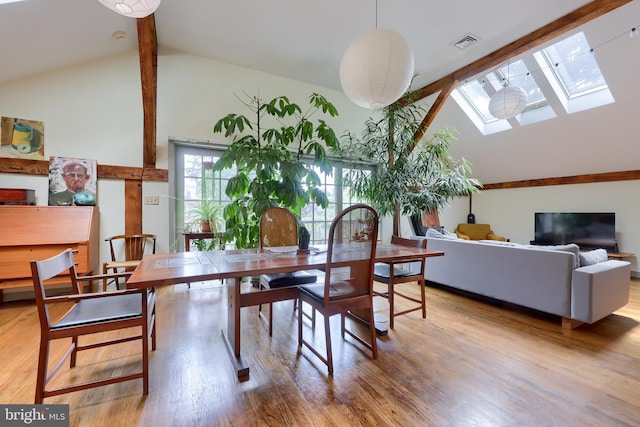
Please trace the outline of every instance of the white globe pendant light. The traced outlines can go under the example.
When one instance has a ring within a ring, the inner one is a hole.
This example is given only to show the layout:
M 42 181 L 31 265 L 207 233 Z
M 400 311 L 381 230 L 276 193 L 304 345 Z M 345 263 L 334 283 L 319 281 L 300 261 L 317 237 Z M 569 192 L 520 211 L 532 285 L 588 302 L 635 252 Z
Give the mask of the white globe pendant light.
M 515 117 L 523 111 L 527 104 L 527 94 L 521 87 L 507 86 L 497 91 L 491 96 L 488 107 L 490 113 L 495 117 L 499 119 L 507 119 Z
M 375 109 L 387 106 L 399 99 L 408 90 L 414 71 L 414 56 L 406 41 L 400 34 L 388 29 L 379 29 L 375 28 L 362 34 L 351 43 L 344 53 L 340 65 L 340 79 L 343 90 L 350 100 L 361 107 Z
M 99 0 L 99 2 L 108 8 L 124 16 L 136 18 L 143 18 L 155 12 L 162 0 Z

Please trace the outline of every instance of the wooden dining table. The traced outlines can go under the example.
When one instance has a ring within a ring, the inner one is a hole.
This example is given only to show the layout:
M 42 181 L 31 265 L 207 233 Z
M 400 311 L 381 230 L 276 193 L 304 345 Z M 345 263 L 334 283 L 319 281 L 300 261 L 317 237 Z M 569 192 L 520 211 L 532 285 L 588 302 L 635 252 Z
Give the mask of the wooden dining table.
M 242 379 L 248 379 L 249 367 L 241 354 L 241 323 L 240 308 L 297 298 L 297 290 L 295 286 L 248 292 L 241 292 L 240 282 L 242 277 L 316 269 L 322 270 L 326 264 L 326 250 L 313 250 L 308 253 L 298 253 L 294 247 L 291 251 L 250 249 L 185 252 L 162 254 L 145 255 L 126 283 L 129 288 L 146 288 L 189 282 L 212 280 L 224 280 L 227 284 L 227 302 L 228 318 L 226 331 L 222 328 L 221 333 L 238 377 Z M 375 261 L 380 262 L 412 260 L 444 255 L 445 252 L 378 242 Z M 341 261 L 346 265 L 360 256 L 358 251 L 352 252 Z

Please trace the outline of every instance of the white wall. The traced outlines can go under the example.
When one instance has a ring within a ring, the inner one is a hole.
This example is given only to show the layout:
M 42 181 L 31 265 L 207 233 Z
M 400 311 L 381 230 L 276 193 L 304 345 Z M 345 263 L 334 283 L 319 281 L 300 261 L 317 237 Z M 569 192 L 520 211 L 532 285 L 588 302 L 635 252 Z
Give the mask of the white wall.
M 138 51 L 10 82 L 0 85 L 0 116 L 16 117 L 43 121 L 45 125 L 45 157 L 62 156 L 95 159 L 100 164 L 141 167 L 143 155 L 143 116 Z M 161 51 L 158 60 L 157 141 L 157 167 L 164 169 L 173 167 L 168 151 L 168 138 L 173 136 L 224 142 L 223 136 L 212 132 L 214 122 L 230 112 L 247 113 L 234 94 L 260 95 L 265 101 L 282 94 L 301 105 L 306 105 L 308 96 L 315 91 L 325 96 L 339 109 L 339 117 L 327 120 L 339 136 L 345 131 L 357 129 L 371 112 L 352 105 L 342 93 L 180 52 Z M 100 179 L 97 188 L 97 204 L 100 210 L 101 263 L 109 256 L 107 244 L 103 241 L 107 236 L 124 233 L 124 181 Z M 172 203 L 169 183 L 143 182 L 143 197 L 149 195 L 160 196 L 160 205 L 143 205 L 143 232 L 158 234 L 158 252 L 168 252 L 174 248 L 174 238 L 170 226 L 169 210 Z M 36 204 L 47 205 L 48 177 L 17 174 L 0 174 L 0 188 L 28 188 L 36 190 Z
M 487 190 L 473 196 L 472 209 L 478 223 L 489 223 L 496 234 L 502 235 L 514 242 L 527 244 L 534 239 L 534 212 L 616 212 L 616 238 L 621 252 L 628 252 L 637 255 L 629 259 L 634 276 L 639 276 L 638 256 L 640 256 L 640 227 L 638 227 L 638 213 L 640 209 L 640 200 L 637 196 L 640 181 L 621 181 L 602 183 L 564 185 L 510 189 Z M 450 208 L 444 210 L 440 215 L 441 222 L 448 230 L 453 231 L 458 223 L 466 223 L 469 210 L 468 197 L 453 201 Z

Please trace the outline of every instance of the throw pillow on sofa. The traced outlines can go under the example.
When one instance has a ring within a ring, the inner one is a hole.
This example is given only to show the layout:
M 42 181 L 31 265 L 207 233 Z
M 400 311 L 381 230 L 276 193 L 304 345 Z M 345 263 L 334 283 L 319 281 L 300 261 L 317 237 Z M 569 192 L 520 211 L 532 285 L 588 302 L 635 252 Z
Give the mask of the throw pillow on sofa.
M 433 228 L 429 228 L 426 233 L 425 237 L 430 238 L 444 239 L 453 240 L 460 240 L 455 234 L 443 229 L 442 232 L 439 231 Z
M 605 249 L 597 249 L 586 252 L 579 253 L 580 266 L 584 266 L 596 264 L 607 261 L 608 259 L 608 255 Z

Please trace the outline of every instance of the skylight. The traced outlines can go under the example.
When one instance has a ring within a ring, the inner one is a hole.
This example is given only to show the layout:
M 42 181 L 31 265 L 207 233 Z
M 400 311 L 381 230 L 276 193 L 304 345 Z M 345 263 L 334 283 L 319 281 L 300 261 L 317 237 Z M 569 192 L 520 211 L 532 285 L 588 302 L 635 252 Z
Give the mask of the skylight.
M 518 60 L 513 63 L 503 66 L 493 73 L 502 80 L 500 81 L 508 81 L 509 86 L 519 87 L 525 90 L 527 94 L 527 109 L 537 108 L 547 104 L 547 100 L 526 66 L 523 60 Z
M 488 105 L 490 97 L 484 87 L 486 82 L 481 82 L 477 80 L 473 80 L 455 89 L 462 94 L 465 100 L 472 108 L 477 115 L 486 123 L 496 120 L 490 113 L 488 109 Z
M 607 88 L 606 82 L 586 40 L 584 33 L 580 32 L 570 37 L 560 41 L 549 47 L 540 51 L 544 60 L 544 65 L 550 69 L 554 76 L 561 85 L 565 94 L 569 99 Z
M 549 101 L 550 97 L 559 101 L 569 114 L 610 103 L 614 101 L 590 47 L 584 34 L 580 32 L 563 39 L 548 47 L 537 52 L 524 54 L 519 59 L 508 62 L 495 69 L 480 74 L 476 79 L 465 82 L 452 92 L 452 97 L 480 130 L 485 135 L 509 129 L 517 124 L 524 125 L 557 117 Z M 504 86 L 513 86 L 522 88 L 527 94 L 527 105 L 524 111 L 513 119 L 498 120 L 489 113 L 488 105 L 491 95 Z M 545 80 L 543 87 L 547 88 L 545 93 L 539 85 Z M 547 90 L 550 86 L 554 91 Z
M 534 57 L 548 80 L 552 88 L 565 110 L 569 114 L 593 108 L 614 102 L 614 99 L 603 76 L 591 49 L 583 33 L 579 32 L 572 36 L 564 39 L 543 50 L 534 53 Z

